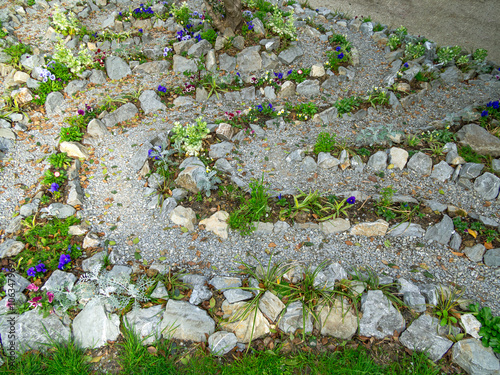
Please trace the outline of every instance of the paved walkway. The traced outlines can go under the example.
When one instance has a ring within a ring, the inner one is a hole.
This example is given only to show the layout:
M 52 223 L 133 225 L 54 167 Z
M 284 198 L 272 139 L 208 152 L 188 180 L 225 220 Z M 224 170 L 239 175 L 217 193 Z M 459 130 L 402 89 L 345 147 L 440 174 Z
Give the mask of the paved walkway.
M 365 0 L 308 0 L 312 7 L 316 8 L 322 6 L 332 9 L 347 12 L 352 16 L 370 16 L 375 21 L 386 24 L 390 27 L 406 26 L 412 35 L 422 35 L 444 46 L 449 45 L 459 45 L 466 48 L 470 51 L 479 48 L 485 48 L 489 51 L 488 59 L 500 64 L 500 0 Z

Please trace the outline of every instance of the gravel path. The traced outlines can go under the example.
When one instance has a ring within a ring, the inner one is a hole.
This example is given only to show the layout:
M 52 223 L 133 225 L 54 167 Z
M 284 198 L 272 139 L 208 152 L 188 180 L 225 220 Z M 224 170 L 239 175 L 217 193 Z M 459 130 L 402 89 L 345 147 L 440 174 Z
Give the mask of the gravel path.
M 421 244 L 422 239 L 390 239 L 390 247 L 384 245 L 385 238 L 362 238 L 345 233 L 325 236 L 318 230 L 300 230 L 291 228 L 284 234 L 242 236 L 231 230 L 228 240 L 222 241 L 209 231 L 197 230 L 198 237 L 193 240 L 193 233 L 183 233 L 170 222 L 160 217 L 158 209 L 148 209 L 143 180 L 139 180 L 129 162 L 139 146 L 172 127 L 174 121 L 191 122 L 201 114 L 208 123 L 221 117 L 225 111 L 243 110 L 250 105 L 263 103 L 264 99 L 258 98 L 254 103 L 242 103 L 211 101 L 207 104 L 173 109 L 146 116 L 137 126 L 115 129 L 114 134 L 99 144 L 92 143 L 94 163 L 85 162 L 84 167 L 90 170 L 85 202 L 79 214 L 89 221 L 94 232 L 105 232 L 105 238 L 116 242 L 112 252 L 112 262 L 117 263 L 133 260 L 137 248 L 146 262 L 180 266 L 192 272 L 227 274 L 238 267 L 238 260 L 253 263 L 253 255 L 266 264 L 272 251 L 274 261 L 295 260 L 314 265 L 326 259 L 348 266 L 370 266 L 378 272 L 429 283 L 422 271 L 427 270 L 435 276 L 433 282 L 446 284 L 453 282 L 467 287 L 466 296 L 483 301 L 498 315 L 500 311 L 499 271 L 451 254 L 449 247 L 431 243 Z M 412 195 L 419 200 L 432 199 L 490 217 L 498 217 L 499 200 L 487 207 L 474 191 L 468 191 L 452 182 L 440 183 L 428 177 L 420 178 L 407 170 L 399 171 L 393 170 L 375 183 L 368 180 L 369 170 L 361 173 L 351 170 L 318 170 L 316 177 L 296 167 L 290 167 L 284 160 L 287 154 L 298 148 L 308 148 L 314 144 L 318 133 L 326 130 L 352 142 L 357 131 L 367 126 L 391 123 L 405 132 L 416 133 L 427 127 L 430 122 L 469 106 L 482 104 L 500 98 L 500 86 L 478 81 L 431 89 L 420 101 L 404 112 L 380 109 L 359 120 L 346 116 L 325 128 L 310 121 L 266 129 L 266 140 L 254 138 L 247 144 L 241 144 L 230 162 L 245 183 L 264 174 L 264 179 L 274 192 L 318 190 L 338 194 L 357 190 L 369 195 L 377 194 L 376 184 L 385 187 L 391 185 L 401 194 Z M 38 182 L 49 162 L 40 160 L 54 151 L 58 143 L 57 137 L 64 117 L 73 115 L 87 104 L 95 105 L 108 95 L 113 96 L 142 88 L 154 89 L 159 85 L 177 85 L 184 76 L 166 72 L 160 75 L 134 74 L 132 78 L 91 87 L 76 97 L 67 99 L 60 114 L 40 123 L 33 122 L 25 133 L 19 132 L 19 139 L 2 164 L 0 179 L 0 229 L 8 224 L 22 199 L 33 196 L 39 187 Z M 328 108 L 335 100 L 357 93 L 363 93 L 375 86 L 380 86 L 391 67 L 385 62 L 384 53 L 371 39 L 336 24 L 329 24 L 333 31 L 344 33 L 360 53 L 360 65 L 355 68 L 355 79 L 323 92 L 320 98 L 315 98 L 319 107 Z M 51 45 L 43 37 L 48 26 L 45 13 L 30 17 L 16 32 L 24 41 L 37 44 L 40 49 L 50 52 Z M 299 40 L 306 53 L 294 63 L 293 68 L 307 68 L 326 61 L 326 45 L 312 37 L 300 33 Z M 99 25 L 116 6 L 110 5 L 84 22 Z M 313 242 L 313 246 L 296 246 L 302 242 Z M 33 119 L 42 119 L 44 115 L 31 113 Z M 396 264 L 398 269 L 387 267 L 383 262 Z M 284 105 L 285 101 L 275 100 L 273 106 Z M 275 71 L 287 71 L 290 66 L 282 66 Z M 132 244 L 131 238 L 140 238 L 139 244 Z M 297 104 L 301 98 L 294 98 L 289 102 Z M 105 169 L 110 177 L 104 181 Z

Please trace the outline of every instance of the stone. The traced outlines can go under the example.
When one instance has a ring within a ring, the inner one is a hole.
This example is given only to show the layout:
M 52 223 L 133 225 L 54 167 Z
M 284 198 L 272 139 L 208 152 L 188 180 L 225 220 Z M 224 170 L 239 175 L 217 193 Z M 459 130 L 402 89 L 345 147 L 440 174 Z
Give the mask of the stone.
M 466 211 L 463 209 L 452 205 L 448 205 L 447 209 L 448 215 L 452 218 L 459 216 L 462 217 L 467 217 L 467 211 Z
M 165 338 L 173 338 L 181 340 L 187 340 L 197 342 L 206 342 L 206 334 L 211 335 L 215 330 L 215 323 L 205 311 L 195 306 L 186 301 L 177 301 L 170 299 L 167 303 L 161 324 L 161 329 Z
M 500 172 L 500 159 L 495 159 L 493 160 L 492 161 L 492 167 L 493 171 L 498 172 Z
M 252 21 L 253 26 L 254 26 L 253 30 L 255 34 L 259 37 L 263 37 L 266 33 L 263 23 L 259 18 L 255 17 Z
M 52 204 L 48 206 L 48 207 L 41 210 L 40 211 L 40 212 L 44 212 L 48 215 L 50 216 L 54 216 L 60 219 L 64 219 L 66 218 L 74 215 L 76 211 L 72 206 L 67 205 L 60 203 L 52 203 Z
M 319 223 L 319 227 L 322 233 L 326 235 L 343 232 L 349 230 L 350 228 L 350 224 L 349 220 L 344 219 L 340 218 L 335 218 L 337 219 L 332 219 L 325 221 Z
M 472 179 L 477 178 L 481 173 L 484 168 L 484 164 L 476 163 L 469 163 L 471 162 L 463 164 L 460 170 L 459 176 L 463 178 Z
M 213 73 L 215 72 L 217 68 L 217 64 L 215 55 L 215 51 L 216 50 L 212 49 L 211 50 L 207 52 L 206 59 L 206 67 L 207 71 L 209 71 Z
M 318 322 L 316 323 L 321 334 L 331 336 L 345 340 L 349 340 L 353 337 L 357 330 L 358 326 L 357 316 L 346 299 L 341 300 L 336 298 L 332 307 L 327 304 L 322 305 L 321 303 L 317 306 Z
M 314 96 L 319 95 L 320 92 L 319 87 L 319 82 L 316 80 L 306 80 L 296 86 L 296 92 L 298 95 L 309 96 Z
M 274 87 L 270 86 L 266 86 L 264 89 L 264 95 L 268 100 L 272 100 L 276 99 L 276 93 L 275 95 Z
M 299 149 L 297 150 L 296 150 L 291 153 L 285 158 L 286 162 L 291 163 L 296 163 L 301 162 L 305 155 L 305 154 L 304 150 Z
M 482 262 L 484 253 L 485 253 L 486 249 L 482 244 L 477 244 L 474 246 L 470 247 L 466 247 L 462 250 L 465 254 L 471 261 L 476 262 Z
M 194 286 L 191 294 L 189 302 L 193 305 L 198 305 L 207 300 L 211 298 L 213 294 L 212 293 L 206 285 L 199 285 L 199 284 Z
M 86 148 L 84 146 L 77 142 L 66 142 L 66 141 L 60 143 L 59 148 L 61 152 L 65 152 L 70 157 L 81 158 L 86 159 L 90 158 Z
M 205 167 L 197 166 L 189 166 L 182 170 L 175 181 L 176 185 L 189 191 L 196 194 L 199 190 L 197 186 L 198 182 L 203 178 L 205 178 L 206 174 Z
M 109 137 L 111 134 L 108 130 L 106 126 L 101 120 L 97 119 L 92 119 L 89 123 L 87 127 L 87 134 L 92 137 L 95 138 L 102 138 Z
M 271 291 L 267 290 L 264 294 L 259 301 L 259 307 L 260 311 L 272 321 L 276 321 L 278 317 L 285 307 L 285 304 L 275 295 Z
M 423 237 L 426 231 L 418 224 L 406 222 L 401 223 L 397 224 L 390 228 L 387 234 L 392 237 Z
M 303 52 L 302 48 L 301 48 L 297 46 L 292 46 L 287 49 L 281 52 L 278 56 L 279 59 L 283 64 L 290 65 L 295 61 L 298 57 L 303 56 L 304 52 Z
M 196 58 L 198 58 L 202 56 L 205 56 L 212 48 L 212 47 L 211 43 L 204 39 L 202 39 L 202 40 L 197 43 L 196 43 L 190 47 L 188 51 L 188 55 L 193 56 Z
M 221 172 L 227 174 L 232 174 L 234 170 L 234 169 L 226 159 L 222 158 L 220 159 L 218 159 L 215 163 L 215 168 Z
M 454 169 L 450 166 L 444 161 L 441 161 L 441 162 L 435 165 L 430 176 L 431 177 L 441 182 L 444 182 L 450 179 L 453 173 Z
M 421 152 L 418 152 L 412 156 L 408 162 L 407 167 L 419 175 L 430 175 L 432 167 L 432 161 L 431 157 Z
M 234 277 L 221 277 L 217 276 L 213 278 L 209 281 L 210 286 L 211 285 L 215 287 L 214 288 L 222 292 L 224 292 L 230 288 L 236 288 L 241 286 L 242 282 L 240 278 Z
M 106 57 L 105 62 L 106 73 L 110 79 L 115 80 L 120 80 L 128 75 L 133 74 L 128 64 L 122 59 L 120 57 L 111 55 L 111 56 Z
M 496 249 L 491 249 L 486 252 L 484 256 L 484 263 L 489 267 L 500 267 L 500 248 L 494 248 Z
M 37 198 L 30 203 L 26 204 L 22 206 L 21 207 L 19 212 L 20 216 L 25 217 L 31 216 L 37 212 L 39 204 L 39 200 Z
M 446 156 L 446 162 L 451 165 L 461 165 L 465 164 L 465 159 L 458 155 L 458 153 L 456 150 L 452 150 L 448 152 Z
M 33 100 L 33 96 L 31 91 L 27 88 L 23 87 L 18 90 L 16 90 L 16 94 L 14 95 L 19 105 L 23 105 L 28 103 L 32 101 Z M 12 94 L 14 93 L 13 91 Z
M 302 164 L 302 169 L 307 173 L 311 173 L 316 171 L 317 169 L 317 165 L 315 160 L 312 157 L 308 156 L 307 156 L 303 159 Z
M 110 278 L 124 280 L 129 280 L 130 276 L 132 272 L 132 268 L 127 266 L 119 265 L 114 265 L 112 269 L 107 273 Z
M 50 315 L 44 318 L 36 308 L 19 315 L 15 314 L 4 315 L 0 316 L 0 333 L 2 337 L 3 350 L 7 353 L 12 353 L 14 356 L 16 352 L 23 353 L 31 349 L 40 351 L 43 350 L 54 341 L 61 343 L 66 343 L 70 338 L 71 334 L 69 328 L 61 322 L 61 319 L 54 314 Z M 15 337 L 12 336 L 15 331 Z M 8 338 L 12 339 L 9 342 Z
M 189 106 L 193 106 L 195 102 L 191 97 L 185 96 L 180 96 L 176 98 L 175 98 L 173 103 L 175 107 Z
M 228 39 L 221 35 L 218 35 L 215 42 L 215 46 L 214 47 L 215 51 L 218 51 L 222 49 L 228 41 Z
M 332 106 L 328 109 L 318 114 L 313 117 L 313 121 L 321 121 L 324 125 L 330 124 L 336 121 L 338 113 L 338 112 L 337 108 Z
M 302 329 L 306 333 L 311 333 L 313 329 L 312 318 L 310 312 L 304 308 L 301 301 L 297 301 L 289 304 L 284 314 L 283 313 L 279 322 L 279 328 L 285 333 L 294 333 L 298 329 Z M 303 314 L 306 313 L 305 322 L 305 327 L 304 324 L 304 319 Z
M 399 340 L 405 347 L 418 352 L 426 352 L 430 359 L 435 362 L 439 360 L 449 349 L 453 344 L 453 342 L 439 335 L 437 332 L 439 325 L 439 320 L 426 314 L 422 314 L 418 319 L 414 320 L 410 326 L 401 334 Z
M 494 200 L 498 196 L 500 187 L 500 179 L 493 174 L 486 171 L 484 174 L 477 178 L 474 182 L 474 189 L 483 199 L 488 200 Z
M 197 65 L 195 61 L 191 59 L 188 59 L 178 55 L 174 55 L 173 58 L 173 71 L 175 72 L 182 73 L 186 71 L 196 72 L 198 70 Z
M 240 289 L 229 289 L 224 292 L 224 298 L 225 296 L 227 302 L 231 304 L 238 302 L 247 300 L 253 297 L 254 296 L 251 292 Z
M 239 71 L 246 73 L 254 72 L 259 71 L 262 67 L 262 59 L 258 51 L 253 47 L 248 47 L 241 52 L 237 54 L 236 59 L 237 66 Z
M 232 56 L 228 55 L 224 53 L 219 56 L 219 64 L 220 70 L 227 71 L 231 71 L 235 70 L 236 66 L 236 58 Z
M 283 83 L 279 92 L 278 95 L 279 98 L 287 98 L 295 95 L 296 91 L 296 86 L 294 82 L 290 81 L 285 81 L 287 82 Z
M 142 72 L 148 74 L 162 73 L 168 70 L 171 64 L 169 61 L 161 60 L 157 60 L 159 61 L 153 61 L 144 63 L 137 66 L 133 69 L 133 72 Z
M 251 340 L 255 340 L 267 335 L 270 331 L 269 323 L 260 310 L 254 311 L 246 315 L 242 314 L 247 304 L 244 302 L 238 302 L 234 304 L 231 304 L 226 301 L 222 303 L 223 319 L 227 319 L 226 322 L 221 322 L 221 327 L 225 330 L 233 332 L 236 337 L 238 342 L 247 343 Z
M 64 97 L 62 93 L 57 91 L 56 92 L 52 92 L 48 94 L 46 99 L 45 106 L 45 110 L 47 115 L 50 116 L 55 114 L 60 108 L 60 107 L 64 101 Z
M 274 70 L 278 67 L 279 61 L 277 56 L 272 52 L 263 52 L 261 53 L 262 65 L 262 69 L 267 71 L 268 70 Z
M 226 221 L 229 217 L 228 213 L 224 211 L 218 211 L 209 218 L 201 220 L 199 224 L 205 226 L 205 230 L 210 231 L 214 233 L 218 236 L 223 239 L 228 239 L 228 225 Z
M 181 277 L 182 281 L 186 284 L 191 287 L 201 286 L 206 284 L 205 283 L 207 282 L 207 278 L 205 276 L 196 274 L 186 274 Z
M 195 44 L 195 40 L 192 38 L 184 41 L 180 41 L 173 44 L 173 48 L 175 52 L 176 55 L 181 55 L 185 52 L 188 52 L 191 47 Z
M 119 108 L 103 117 L 102 120 L 107 127 L 111 127 L 121 122 L 126 121 L 135 117 L 138 113 L 137 107 L 134 104 L 129 102 L 119 107 Z
M 235 129 L 229 124 L 225 123 L 220 123 L 216 130 L 216 135 L 221 139 L 225 141 L 229 141 L 233 138 Z M 224 147 L 228 148 L 228 145 Z
M 99 264 L 103 265 L 104 263 L 104 259 L 107 254 L 103 251 L 95 253 L 92 257 L 83 260 L 82 265 L 82 269 L 86 272 L 90 272 L 95 266 Z M 84 245 L 83 248 L 85 248 Z M 94 247 L 96 246 L 91 246 Z
M 86 80 L 74 80 L 70 82 L 69 82 L 67 86 L 64 89 L 64 91 L 67 95 L 72 96 L 77 93 L 84 90 L 87 87 L 88 83 Z
M 196 88 L 196 98 L 195 98 L 197 102 L 206 102 L 204 101 L 208 100 L 208 91 L 203 87 L 200 87 Z
M 350 232 L 351 235 L 366 236 L 370 237 L 373 236 L 384 236 L 388 230 L 389 224 L 384 220 L 380 219 L 374 222 L 367 222 L 354 225 L 351 229 Z
M 459 341 L 453 346 L 451 360 L 460 366 L 469 374 L 488 374 L 495 375 L 500 372 L 500 363 L 498 359 L 495 355 L 491 347 L 485 348 L 479 340 L 472 338 Z
M 348 275 L 344 269 L 340 264 L 336 263 L 332 263 L 327 267 L 323 268 L 321 271 L 317 272 L 314 282 L 314 287 L 326 288 L 330 288 L 330 289 L 334 288 L 336 281 L 341 281 L 339 280 L 347 279 Z
M 319 168 L 325 169 L 329 169 L 337 167 L 340 163 L 340 161 L 336 158 L 331 155 L 331 154 L 323 152 L 318 153 L 318 160 L 317 164 Z
M 17 232 L 22 229 L 22 223 L 23 219 L 21 216 L 17 216 L 11 220 L 8 225 L 5 229 L 5 233 L 8 234 L 13 234 Z
M 240 36 L 236 36 L 232 41 L 232 45 L 237 49 L 240 50 L 240 51 L 244 49 L 245 40 L 243 36 L 239 35 Z
M 105 74 L 102 70 L 94 69 L 93 68 L 92 73 L 89 78 L 89 82 L 93 84 L 105 84 L 106 82 L 106 76 Z
M 100 240 L 98 236 L 94 233 L 89 232 L 84 239 L 82 246 L 85 250 L 87 248 L 91 248 L 98 247 L 100 244 Z M 101 254 L 100 256 L 104 257 L 105 256 Z
M 108 317 L 101 302 L 97 300 L 93 300 L 86 305 L 74 319 L 72 325 L 72 330 L 75 341 L 80 347 L 93 349 L 106 345 L 108 340 L 111 341 L 116 341 L 120 333 L 120 320 L 117 314 L 112 314 Z
M 139 98 L 140 103 L 141 107 L 145 114 L 148 114 L 160 110 L 165 110 L 167 106 L 161 102 L 160 98 L 155 91 L 151 90 L 146 90 L 142 92 Z
M 480 126 L 476 124 L 470 124 L 462 127 L 456 134 L 461 144 L 468 145 L 477 153 L 483 155 L 490 155 L 494 157 L 500 156 L 500 139 L 491 134 L 487 130 Z
M 314 78 L 318 78 L 322 77 L 326 74 L 323 65 L 317 64 L 316 64 L 311 67 L 311 69 L 310 76 Z
M 168 292 L 163 282 L 159 281 L 157 285 L 149 297 L 154 298 L 168 300 L 169 298 Z M 158 271 L 157 270 L 150 267 L 151 271 L 152 270 Z
M 479 331 L 481 327 L 481 324 L 473 314 L 468 313 L 466 314 L 462 314 L 461 317 L 461 324 L 463 327 L 466 333 L 470 335 L 474 338 L 479 340 L 482 336 L 479 336 Z
M 389 163 L 393 165 L 401 170 L 405 167 L 407 160 L 409 155 L 407 151 L 403 149 L 395 147 L 392 147 L 389 151 Z
M 19 294 L 23 292 L 30 283 L 30 281 L 16 273 L 10 273 L 9 276 L 4 285 L 3 288 L 4 291 L 7 296 L 11 296 L 13 294 Z
M 373 336 L 379 339 L 383 339 L 384 337 L 393 335 L 394 331 L 401 332 L 405 329 L 405 322 L 401 314 L 389 301 L 382 291 L 378 290 L 369 290 L 366 295 L 361 308 L 363 314 L 359 323 L 359 335 L 362 336 L 372 337 Z
M 138 337 L 143 345 L 152 344 L 161 338 L 162 334 L 160 327 L 162 316 L 162 311 L 163 309 L 161 305 L 156 305 L 149 308 L 142 308 L 134 309 L 125 315 L 127 324 Z
M 134 171 L 138 172 L 142 169 L 146 162 L 148 158 L 148 154 L 149 150 L 154 146 L 149 142 L 145 142 L 134 154 L 129 162 L 131 166 Z
M 458 251 L 460 248 L 462 242 L 462 238 L 461 237 L 457 232 L 453 233 L 450 241 L 449 246 L 450 247 L 456 251 Z
M 440 74 L 440 77 L 446 84 L 451 85 L 459 82 L 463 80 L 464 76 L 460 69 L 459 69 L 454 65 L 447 68 L 446 68 L 444 72 Z
M 24 243 L 20 241 L 18 241 L 11 239 L 7 239 L 2 243 L 0 245 L 0 259 L 2 258 L 9 257 L 13 257 L 20 253 L 24 248 Z
M 339 156 L 339 160 L 340 164 L 339 165 L 342 170 L 344 170 L 348 167 L 349 167 L 351 163 L 350 164 L 349 154 L 346 149 L 342 150 Z
M 21 71 L 16 71 L 13 77 L 14 82 L 17 84 L 22 84 L 26 83 L 29 78 L 30 78 L 29 74 L 26 73 Z
M 208 342 L 209 348 L 212 354 L 218 356 L 222 356 L 227 353 L 231 351 L 236 345 L 238 341 L 237 337 L 231 332 L 221 331 L 217 331 L 208 338 Z
M 68 234 L 74 236 L 80 236 L 86 234 L 88 231 L 88 229 L 86 225 L 84 224 L 80 224 L 82 225 L 73 225 L 68 228 Z
M 378 171 L 385 170 L 387 166 L 387 153 L 383 151 L 378 151 L 370 157 L 368 161 L 367 166 L 376 171 Z
M 190 231 L 194 231 L 194 226 L 196 223 L 196 215 L 194 211 L 190 208 L 186 208 L 182 206 L 178 206 L 170 213 L 170 220 L 174 223 L 182 226 L 186 228 Z
M 210 146 L 209 157 L 213 159 L 218 159 L 223 158 L 229 155 L 235 146 L 230 142 L 225 141 L 220 143 L 213 144 Z
M 448 244 L 454 231 L 454 225 L 452 219 L 447 215 L 443 215 L 443 218 L 440 223 L 431 226 L 427 228 L 425 235 L 425 239 L 429 241 L 430 240 L 438 242 L 444 245 Z
M 444 211 L 447 209 L 447 205 L 446 205 L 434 200 L 427 200 L 423 202 L 426 204 L 424 205 L 426 205 L 433 211 L 443 212 Z

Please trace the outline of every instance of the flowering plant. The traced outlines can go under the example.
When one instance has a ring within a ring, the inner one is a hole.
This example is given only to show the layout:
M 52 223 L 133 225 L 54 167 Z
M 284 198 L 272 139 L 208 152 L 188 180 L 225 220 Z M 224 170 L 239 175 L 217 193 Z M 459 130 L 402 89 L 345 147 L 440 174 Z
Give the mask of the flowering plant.
M 174 123 L 173 134 L 170 140 L 174 142 L 174 148 L 186 152 L 186 154 L 191 156 L 198 155 L 202 147 L 202 141 L 210 132 L 207 127 L 207 123 L 203 121 L 201 117 L 196 119 L 196 124 L 187 124 L 185 127 L 178 122 Z
M 151 7 L 145 7 L 144 4 L 140 4 L 140 6 L 132 11 L 132 16 L 137 19 L 146 19 L 151 18 L 154 16 L 154 12 Z
M 286 21 L 281 11 L 279 10 L 277 5 L 275 5 L 272 13 L 268 21 L 269 28 L 280 37 L 282 36 L 290 40 L 293 40 L 297 38 L 297 32 L 296 28 L 294 24 L 295 19 L 293 14 L 286 18 Z
M 77 74 L 82 72 L 86 67 L 90 66 L 93 62 L 93 58 L 91 53 L 88 49 L 81 46 L 78 53 L 75 57 L 72 51 L 66 47 L 63 40 L 60 40 L 56 43 L 55 48 L 56 52 L 54 53 L 53 58 L 60 63 L 68 67 L 72 73 Z
M 44 264 L 45 263 L 39 263 L 37 266 L 29 268 L 27 271 L 27 275 L 30 277 L 39 277 L 43 275 L 47 270 Z
M 69 12 L 67 16 L 66 16 L 56 3 L 54 9 L 54 13 L 52 16 L 52 24 L 56 30 L 64 35 L 76 35 L 80 31 L 80 27 L 79 22 L 73 13 Z
M 54 295 L 51 291 L 42 291 L 36 284 L 32 283 L 27 286 L 28 292 L 28 301 L 23 304 L 17 308 L 18 312 L 27 311 L 30 309 L 38 309 L 39 313 L 43 315 L 44 318 L 53 313 L 54 309 L 53 307 Z

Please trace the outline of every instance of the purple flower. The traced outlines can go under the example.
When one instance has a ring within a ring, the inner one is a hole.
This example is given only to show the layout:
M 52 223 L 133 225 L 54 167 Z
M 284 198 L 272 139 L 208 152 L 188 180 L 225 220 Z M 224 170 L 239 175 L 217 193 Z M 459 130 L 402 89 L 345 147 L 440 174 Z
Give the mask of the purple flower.
M 270 109 L 274 110 L 272 104 L 270 103 L 268 104 Z
M 27 275 L 31 277 L 35 277 L 36 273 L 35 267 L 32 267 L 27 270 Z
M 293 73 L 293 69 L 290 69 L 287 73 L 287 75 L 289 75 Z
M 54 182 L 55 183 L 52 183 L 50 188 L 49 189 L 50 192 L 53 193 L 57 192 L 59 190 L 60 186 L 59 184 Z
M 353 204 L 355 203 L 356 198 L 353 196 L 349 197 L 346 201 L 347 203 L 352 205 Z
M 405 68 L 408 68 L 409 66 L 408 62 L 407 64 L 406 62 L 404 65 Z
M 263 106 L 261 105 L 259 105 L 255 108 L 257 108 L 260 113 L 263 109 Z
M 488 116 L 488 112 L 489 111 L 485 110 L 481 112 L 481 117 L 485 117 Z
M 143 33 L 143 29 L 141 27 L 138 31 L 140 31 L 138 32 L 142 34 Z
M 202 39 L 200 34 L 199 34 L 195 36 L 195 38 L 197 42 L 201 41 L 201 39 Z
M 278 200 L 281 200 L 282 199 L 282 195 L 281 192 L 278 196 Z
M 239 72 L 238 72 L 235 74 L 241 78 L 241 76 Z
M 78 114 L 83 116 L 85 113 L 85 111 L 81 109 L 79 109 L 78 112 Z
M 338 52 L 342 49 L 341 48 L 340 46 L 337 46 L 335 50 Z
M 500 108 L 500 104 L 499 101 L 496 101 L 492 103 L 492 107 L 495 109 L 499 109 Z
M 338 55 L 337 56 L 338 59 L 341 59 L 345 56 L 343 55 L 345 54 L 341 53 Z
M 165 93 L 166 93 L 167 90 L 166 87 L 165 87 L 161 85 L 158 86 L 158 91 Z
M 40 272 L 43 273 L 47 272 L 47 270 L 44 264 L 42 263 L 38 264 L 35 268 L 36 268 L 36 272 Z
M 62 254 L 61 254 L 58 267 L 59 269 L 64 270 L 65 266 L 69 263 L 71 262 L 71 258 L 69 254 L 68 255 Z

